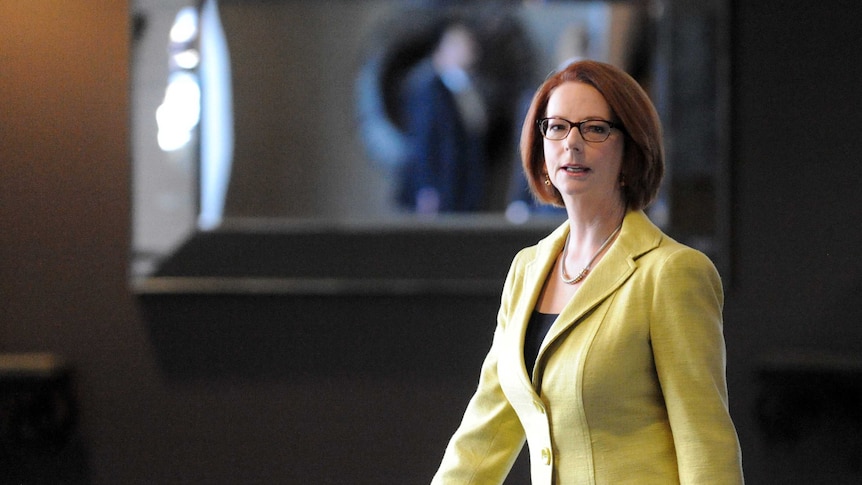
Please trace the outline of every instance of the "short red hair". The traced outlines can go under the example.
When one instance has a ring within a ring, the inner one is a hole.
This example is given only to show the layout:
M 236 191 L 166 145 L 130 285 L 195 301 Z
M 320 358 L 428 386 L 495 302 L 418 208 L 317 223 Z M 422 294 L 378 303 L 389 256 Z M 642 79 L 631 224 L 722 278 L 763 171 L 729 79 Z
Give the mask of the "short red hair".
M 563 207 L 562 195 L 552 186 L 545 185 L 545 164 L 542 134 L 536 121 L 545 117 L 549 98 L 555 89 L 566 82 L 579 82 L 592 86 L 600 92 L 611 109 L 614 122 L 620 124 L 625 135 L 624 150 L 621 172 L 624 183 L 622 190 L 625 204 L 630 209 L 638 210 L 646 207 L 656 198 L 664 175 L 664 153 L 661 124 L 655 108 L 643 88 L 626 72 L 610 64 L 588 60 L 573 63 L 549 77 L 540 87 L 534 96 L 526 116 L 522 130 L 520 148 L 523 168 L 532 193 L 538 201 Z

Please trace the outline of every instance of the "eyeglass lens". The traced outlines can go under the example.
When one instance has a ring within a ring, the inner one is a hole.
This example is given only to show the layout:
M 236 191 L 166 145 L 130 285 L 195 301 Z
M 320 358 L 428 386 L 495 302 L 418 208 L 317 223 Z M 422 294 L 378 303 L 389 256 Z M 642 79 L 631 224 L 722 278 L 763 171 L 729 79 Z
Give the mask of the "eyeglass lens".
M 573 127 L 577 127 L 581 135 L 586 141 L 599 142 L 605 141 L 610 136 L 611 125 L 607 121 L 601 120 L 586 120 L 579 123 L 572 123 L 567 120 L 558 118 L 543 119 L 540 125 L 543 135 L 550 140 L 561 140 L 566 138 Z

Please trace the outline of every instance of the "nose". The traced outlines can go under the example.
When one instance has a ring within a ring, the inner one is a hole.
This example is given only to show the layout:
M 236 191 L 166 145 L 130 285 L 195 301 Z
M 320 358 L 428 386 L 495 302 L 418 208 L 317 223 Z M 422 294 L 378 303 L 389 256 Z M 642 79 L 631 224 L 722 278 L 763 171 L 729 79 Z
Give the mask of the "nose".
M 577 126 L 572 126 L 572 127 L 565 140 L 566 148 L 570 150 L 572 149 L 576 150 L 580 150 L 584 141 L 579 129 Z

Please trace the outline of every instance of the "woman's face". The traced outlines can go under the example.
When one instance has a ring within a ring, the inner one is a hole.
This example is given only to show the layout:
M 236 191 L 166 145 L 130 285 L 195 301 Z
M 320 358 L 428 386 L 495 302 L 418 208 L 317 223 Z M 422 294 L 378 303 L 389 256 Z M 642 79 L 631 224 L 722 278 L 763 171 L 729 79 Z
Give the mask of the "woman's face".
M 546 170 L 551 182 L 562 195 L 567 207 L 574 202 L 617 203 L 622 199 L 620 183 L 620 175 L 624 150 L 624 136 L 618 129 L 612 129 L 608 138 L 602 142 L 589 142 L 584 140 L 579 130 L 573 126 L 567 137 L 561 140 L 553 140 L 543 139 Z M 545 116 L 549 118 L 562 118 L 574 123 L 596 119 L 613 121 L 613 116 L 610 108 L 602 95 L 592 86 L 578 82 L 566 82 L 555 89 L 550 95 Z

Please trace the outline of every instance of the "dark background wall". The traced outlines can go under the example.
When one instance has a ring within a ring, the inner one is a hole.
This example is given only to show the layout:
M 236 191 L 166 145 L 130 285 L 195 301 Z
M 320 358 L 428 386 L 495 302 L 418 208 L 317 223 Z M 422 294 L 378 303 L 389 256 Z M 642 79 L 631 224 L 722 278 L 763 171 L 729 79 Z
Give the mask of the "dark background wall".
M 128 292 L 125 278 L 129 230 L 128 30 L 126 1 L 110 0 L 82 2 L 13 0 L 0 2 L 0 352 L 52 351 L 75 363 L 80 412 L 76 436 L 63 450 L 5 464 L 33 478 L 30 483 L 423 483 L 428 479 L 471 391 L 496 310 L 496 296 L 373 298 L 183 297 L 138 301 Z M 740 431 L 748 483 L 858 483 L 862 473 L 858 397 L 858 356 L 862 354 L 862 264 L 857 254 L 862 245 L 858 185 L 862 181 L 858 79 L 862 77 L 855 1 L 792 1 L 735 2 L 733 9 L 733 279 L 727 282 L 726 329 L 732 410 Z M 764 401 L 773 418 L 787 412 L 794 427 L 764 428 Z M 763 380 L 774 353 L 792 379 Z M 811 354 L 831 372 L 811 373 Z M 810 387 L 776 400 L 789 384 Z M 791 367 L 794 361 L 809 362 L 798 372 Z

